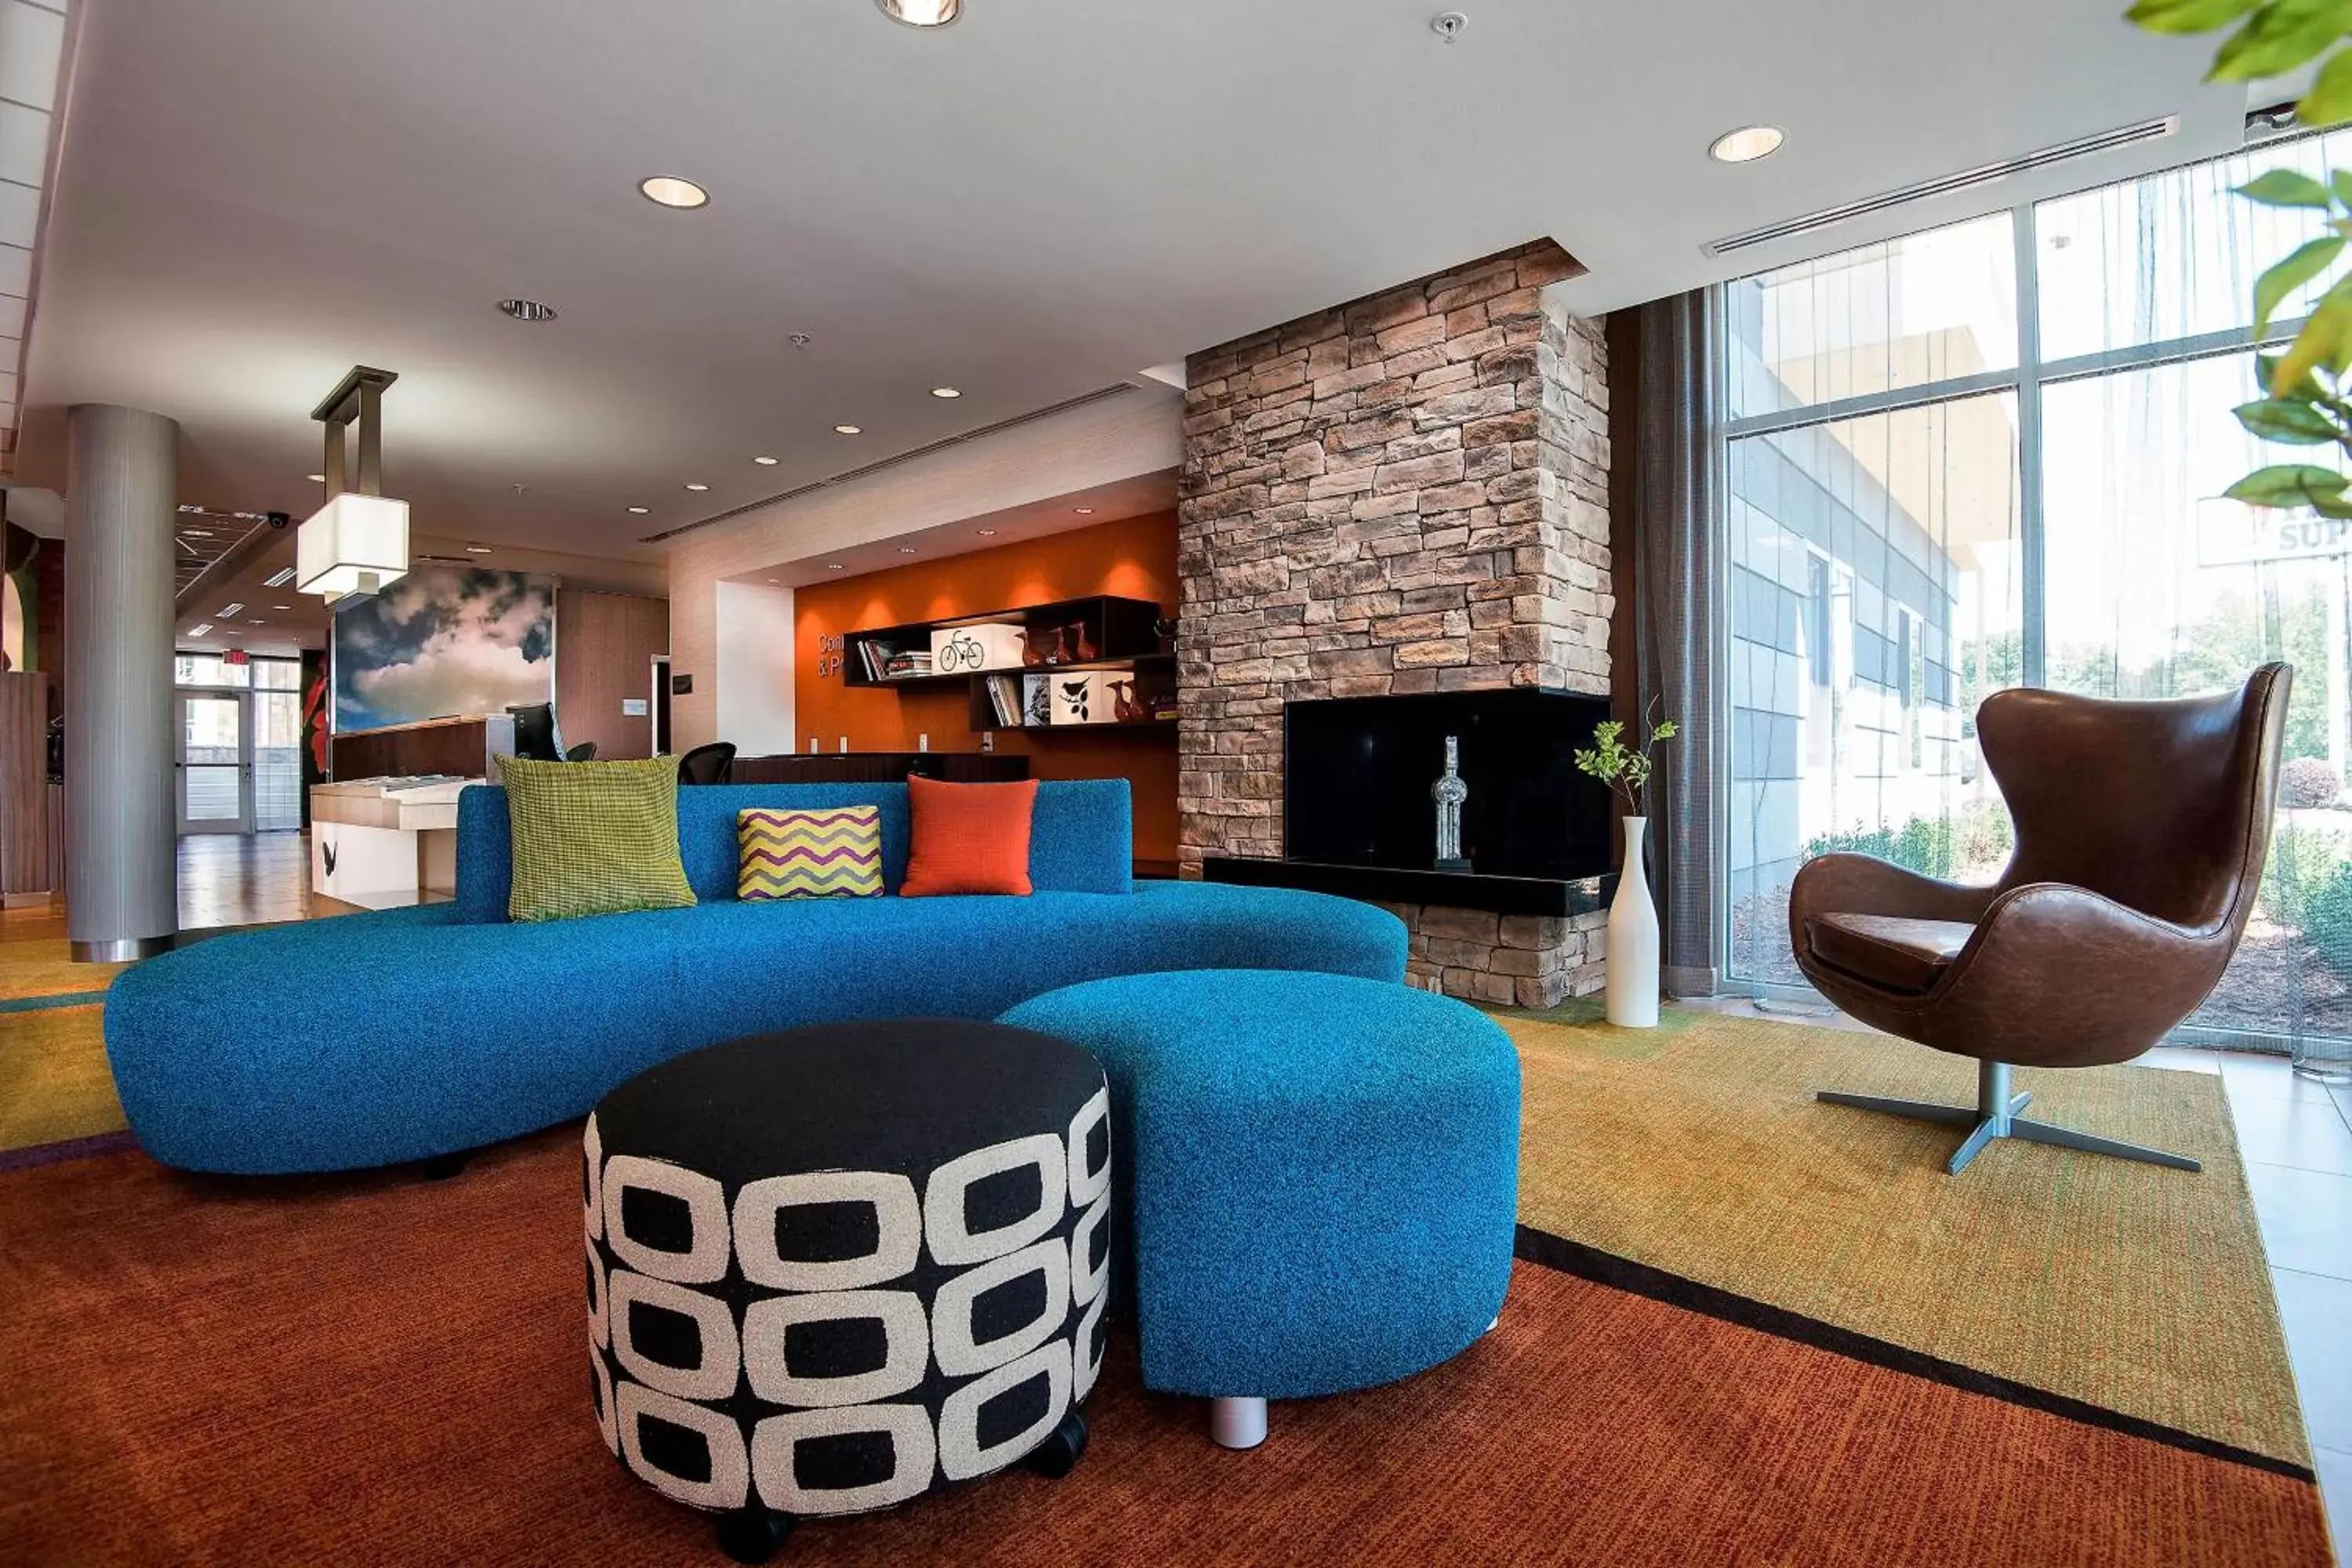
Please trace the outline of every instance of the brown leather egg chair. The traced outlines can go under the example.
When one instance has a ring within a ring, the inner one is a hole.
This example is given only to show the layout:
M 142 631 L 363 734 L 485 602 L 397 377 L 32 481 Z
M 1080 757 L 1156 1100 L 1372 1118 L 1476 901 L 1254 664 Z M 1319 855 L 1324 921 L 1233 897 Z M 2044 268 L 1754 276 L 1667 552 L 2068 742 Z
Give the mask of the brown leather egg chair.
M 1901 1037 L 1979 1061 L 1978 1104 L 1970 1110 L 1824 1090 L 1822 1101 L 1971 1129 L 1947 1167 L 1957 1175 L 1992 1138 L 2011 1137 L 2197 1171 L 2196 1160 L 2022 1119 L 2032 1095 L 2011 1093 L 2011 1066 L 2088 1067 L 2124 1062 L 2147 1050 L 2208 997 L 2236 949 L 2252 908 L 2269 843 L 2292 669 L 2279 662 L 2259 668 L 2241 691 L 2179 701 L 2108 701 L 2038 689 L 2003 689 L 1979 706 L 1978 736 L 2014 823 L 2014 856 L 1997 884 L 1970 888 L 1933 880 L 1871 857 L 1832 853 L 1805 864 L 1790 889 L 1790 937 L 1799 966 L 1822 994 L 1856 1018 Z

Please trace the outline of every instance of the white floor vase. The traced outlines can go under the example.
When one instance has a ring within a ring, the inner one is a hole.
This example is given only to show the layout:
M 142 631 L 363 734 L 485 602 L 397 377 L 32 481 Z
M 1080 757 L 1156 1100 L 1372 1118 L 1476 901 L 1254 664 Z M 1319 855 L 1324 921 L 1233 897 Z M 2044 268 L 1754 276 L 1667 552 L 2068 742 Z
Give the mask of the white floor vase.
M 1625 852 L 1607 924 L 1605 1016 L 1609 1024 L 1632 1027 L 1655 1027 L 1659 1013 L 1660 928 L 1647 878 L 1644 847 L 1646 817 L 1627 816 L 1623 820 Z

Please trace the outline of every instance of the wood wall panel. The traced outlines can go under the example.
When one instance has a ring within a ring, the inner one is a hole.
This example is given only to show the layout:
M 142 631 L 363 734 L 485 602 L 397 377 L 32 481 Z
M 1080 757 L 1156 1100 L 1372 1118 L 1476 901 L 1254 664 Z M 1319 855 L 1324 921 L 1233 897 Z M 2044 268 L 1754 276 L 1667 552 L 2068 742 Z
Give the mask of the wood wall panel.
M 14 671 L 0 674 L 0 895 L 49 892 L 52 858 L 46 739 L 50 682 L 47 673 Z
M 332 776 L 341 783 L 370 778 L 444 774 L 478 778 L 485 775 L 489 747 L 485 721 L 477 718 L 446 720 L 373 731 L 339 733 L 332 738 Z M 502 752 L 511 748 L 510 737 L 498 748 Z
M 669 607 L 667 600 L 635 595 L 566 589 L 558 594 L 556 700 L 561 736 L 567 748 L 593 741 L 601 760 L 646 758 L 652 754 L 652 715 L 624 716 L 623 700 L 651 698 L 651 658 L 669 651 Z

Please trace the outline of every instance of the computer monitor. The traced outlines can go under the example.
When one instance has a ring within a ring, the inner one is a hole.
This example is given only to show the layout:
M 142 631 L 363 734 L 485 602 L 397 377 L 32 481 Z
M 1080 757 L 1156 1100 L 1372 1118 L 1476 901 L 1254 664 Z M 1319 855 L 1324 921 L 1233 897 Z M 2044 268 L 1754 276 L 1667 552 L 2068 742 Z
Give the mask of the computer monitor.
M 514 754 L 526 760 L 554 762 L 563 760 L 556 729 L 554 710 L 551 703 L 509 706 L 507 710 L 514 721 Z

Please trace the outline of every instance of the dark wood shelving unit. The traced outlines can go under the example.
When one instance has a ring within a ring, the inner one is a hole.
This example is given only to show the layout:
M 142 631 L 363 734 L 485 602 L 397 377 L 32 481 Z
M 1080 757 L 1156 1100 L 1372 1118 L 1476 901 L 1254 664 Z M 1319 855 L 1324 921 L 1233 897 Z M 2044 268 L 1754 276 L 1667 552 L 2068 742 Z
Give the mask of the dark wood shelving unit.
M 850 688 L 930 689 L 961 685 L 968 691 L 968 720 L 975 731 L 1017 729 L 1030 734 L 1078 734 L 1107 730 L 1174 729 L 1175 655 L 1164 647 L 1157 627 L 1162 613 L 1155 602 L 1109 595 L 1097 595 L 848 633 L 844 639 L 843 678 Z M 1131 696 L 1149 708 L 1156 701 L 1171 709 L 1168 717 L 1056 724 L 1007 721 L 998 713 L 990 681 L 997 678 L 1014 681 L 1025 712 L 1028 677 L 1125 671 L 1135 683 Z M 918 653 L 929 655 L 934 632 L 982 626 L 1017 626 L 1031 647 L 1051 642 L 1055 653 L 1049 663 L 1001 664 L 971 670 L 937 671 L 919 661 L 907 674 L 884 674 L 893 662 Z
M 1080 633 L 1053 666 L 1025 665 L 1021 668 L 1114 667 L 1161 651 L 1156 627 L 1161 611 L 1155 602 L 1109 595 L 1095 595 L 847 633 L 845 638 L 844 678 L 849 687 L 903 686 L 965 679 L 981 673 L 1013 673 L 1016 667 L 999 667 L 982 671 L 935 671 L 893 676 L 882 673 L 895 657 L 904 654 L 929 654 L 933 632 L 982 626 L 1017 626 L 1034 640 L 1067 630 Z M 1079 657 L 1080 647 L 1091 648 L 1091 657 Z

